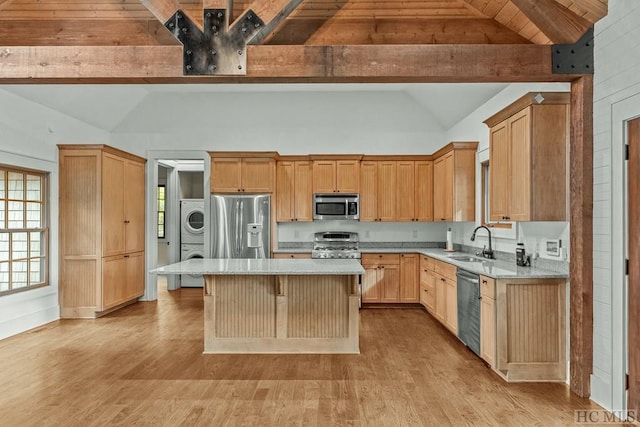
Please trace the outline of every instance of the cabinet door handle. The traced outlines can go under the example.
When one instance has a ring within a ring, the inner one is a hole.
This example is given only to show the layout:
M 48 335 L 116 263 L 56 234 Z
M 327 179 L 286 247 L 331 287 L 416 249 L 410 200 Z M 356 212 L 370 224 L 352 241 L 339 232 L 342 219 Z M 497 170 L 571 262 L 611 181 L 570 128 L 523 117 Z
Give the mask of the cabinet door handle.
M 129 220 L 125 220 L 124 222 L 125 224 L 129 224 L 131 222 Z
M 124 258 L 128 258 L 131 256 L 129 255 L 124 255 Z
M 483 285 L 484 284 L 487 284 L 487 280 L 482 280 Z

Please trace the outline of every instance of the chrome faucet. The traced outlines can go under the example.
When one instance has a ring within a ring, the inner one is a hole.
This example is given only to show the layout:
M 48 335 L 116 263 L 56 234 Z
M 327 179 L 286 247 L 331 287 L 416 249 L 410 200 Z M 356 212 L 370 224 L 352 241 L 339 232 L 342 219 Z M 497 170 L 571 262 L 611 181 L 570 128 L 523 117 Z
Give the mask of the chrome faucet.
M 492 248 L 491 237 L 491 232 L 489 228 L 483 225 L 482 225 L 475 228 L 470 239 L 471 241 L 475 241 L 476 233 L 479 229 L 483 228 L 487 230 L 488 234 L 489 247 L 487 250 L 485 245 L 484 247 L 481 254 L 484 258 L 491 259 L 495 259 L 494 256 Z

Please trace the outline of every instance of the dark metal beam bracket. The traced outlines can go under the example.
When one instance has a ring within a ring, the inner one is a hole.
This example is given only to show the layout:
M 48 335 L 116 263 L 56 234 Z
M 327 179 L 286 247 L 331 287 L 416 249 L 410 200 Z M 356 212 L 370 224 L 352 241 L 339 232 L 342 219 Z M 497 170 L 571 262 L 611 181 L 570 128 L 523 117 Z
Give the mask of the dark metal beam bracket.
M 553 68 L 552 72 L 555 74 L 594 74 L 594 31 L 592 26 L 575 44 L 559 44 L 553 45 L 552 56 L 552 64 Z
M 248 43 L 264 26 L 264 22 L 249 9 L 236 23 L 227 30 L 226 25 L 226 17 L 227 11 L 223 9 L 204 9 L 203 31 L 180 9 L 165 23 L 165 27 L 183 44 L 183 69 L 184 75 L 246 75 L 246 47 Z

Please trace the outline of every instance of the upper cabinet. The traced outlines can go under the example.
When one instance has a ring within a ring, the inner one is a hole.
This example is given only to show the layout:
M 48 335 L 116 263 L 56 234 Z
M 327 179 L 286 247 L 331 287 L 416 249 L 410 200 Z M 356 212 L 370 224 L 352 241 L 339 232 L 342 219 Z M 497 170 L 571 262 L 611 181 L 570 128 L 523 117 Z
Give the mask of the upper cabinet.
M 276 167 L 276 216 L 278 222 L 305 221 L 312 221 L 312 162 L 306 158 L 281 157 L 278 161 Z
M 516 221 L 565 221 L 567 217 L 567 180 L 566 167 L 569 132 L 569 93 L 546 93 L 529 93 L 485 121 L 490 130 L 490 220 L 495 221 L 505 220 Z
M 433 162 L 426 156 L 365 156 L 361 164 L 360 193 L 361 221 L 433 221 Z
M 475 173 L 477 142 L 452 142 L 434 154 L 433 175 L 433 221 L 475 221 Z
M 275 187 L 276 152 L 249 152 L 245 153 L 233 152 L 210 152 L 211 162 L 211 193 L 235 193 L 239 192 L 254 193 L 272 193 Z
M 313 193 L 360 193 L 360 161 L 361 155 L 350 156 L 332 155 L 323 156 L 313 155 Z

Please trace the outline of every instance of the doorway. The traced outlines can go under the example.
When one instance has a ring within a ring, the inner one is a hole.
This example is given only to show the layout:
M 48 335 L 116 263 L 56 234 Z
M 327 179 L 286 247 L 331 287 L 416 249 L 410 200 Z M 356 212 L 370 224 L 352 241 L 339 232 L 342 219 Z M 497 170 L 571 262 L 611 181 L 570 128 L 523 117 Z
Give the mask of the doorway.
M 628 164 L 627 170 L 628 176 L 627 185 L 628 251 L 628 287 L 627 304 L 628 320 L 627 329 L 628 339 L 627 343 L 628 355 L 628 380 L 627 411 L 634 411 L 637 415 L 640 408 L 640 214 L 640 117 L 627 122 Z
M 155 301 L 158 296 L 158 274 L 148 272 L 158 266 L 162 260 L 164 264 L 179 262 L 181 255 L 181 219 L 180 204 L 181 198 L 192 198 L 194 194 L 201 195 L 204 203 L 204 224 L 210 224 L 209 201 L 210 193 L 206 190 L 210 185 L 210 159 L 207 151 L 182 151 L 164 150 L 162 151 L 149 151 L 147 155 L 146 192 L 146 265 L 147 273 L 145 285 L 145 293 L 140 300 L 147 301 Z M 164 218 L 164 238 L 159 239 L 159 211 L 158 190 L 161 183 L 165 183 Z M 179 276 L 167 276 L 166 285 L 168 290 L 174 290 L 180 288 Z M 204 226 L 203 253 L 209 253 L 210 249 L 209 231 L 210 227 Z M 180 175 L 181 171 L 184 179 L 181 186 Z

